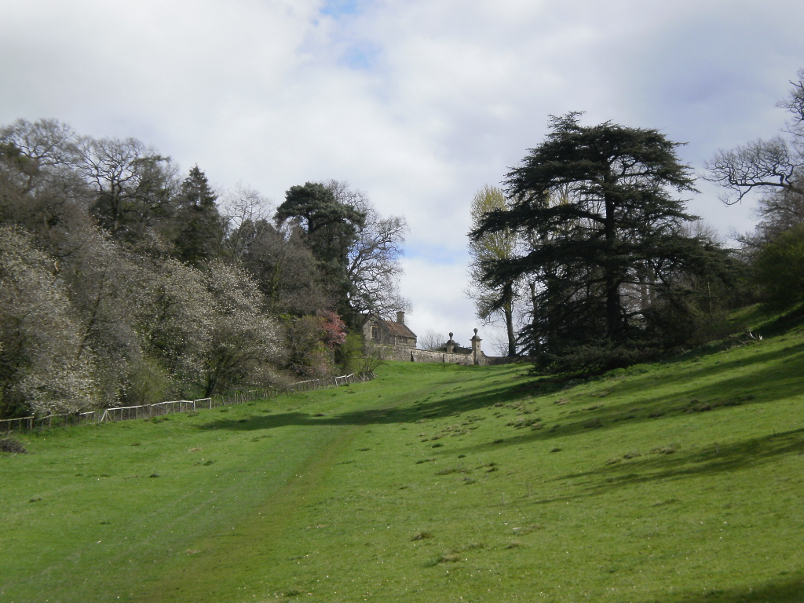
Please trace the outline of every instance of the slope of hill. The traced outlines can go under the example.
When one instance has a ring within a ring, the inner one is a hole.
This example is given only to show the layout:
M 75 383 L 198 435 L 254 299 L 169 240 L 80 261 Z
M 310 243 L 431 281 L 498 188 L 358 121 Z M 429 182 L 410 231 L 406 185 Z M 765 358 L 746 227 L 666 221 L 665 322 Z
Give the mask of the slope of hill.
M 580 601 L 689 603 L 790 602 L 804 600 L 804 414 L 804 332 L 798 331 L 663 365 L 638 366 L 591 381 L 557 385 L 528 378 L 524 366 L 478 367 L 388 363 L 374 382 L 153 421 L 135 421 L 30 434 L 21 438 L 30 453 L 0 456 L 0 601 L 173 601 L 177 602 L 306 601 Z

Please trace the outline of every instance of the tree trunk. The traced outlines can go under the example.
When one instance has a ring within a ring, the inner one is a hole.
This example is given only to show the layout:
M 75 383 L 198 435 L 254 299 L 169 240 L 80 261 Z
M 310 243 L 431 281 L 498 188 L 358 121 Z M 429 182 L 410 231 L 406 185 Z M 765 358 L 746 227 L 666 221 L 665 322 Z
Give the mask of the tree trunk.
M 621 315 L 620 280 L 618 276 L 619 268 L 614 257 L 617 237 L 615 218 L 615 202 L 606 194 L 605 201 L 604 232 L 606 247 L 606 255 L 603 266 L 605 276 L 606 314 L 606 330 L 608 339 L 615 339 L 620 332 L 621 322 Z
M 508 356 L 516 356 L 516 336 L 513 323 L 513 285 L 510 282 L 503 287 L 503 299 L 502 308 L 505 320 L 508 342 Z
M 507 303 L 504 308 L 505 319 L 508 339 L 508 356 L 516 356 L 516 337 L 513 324 L 513 307 L 512 303 Z

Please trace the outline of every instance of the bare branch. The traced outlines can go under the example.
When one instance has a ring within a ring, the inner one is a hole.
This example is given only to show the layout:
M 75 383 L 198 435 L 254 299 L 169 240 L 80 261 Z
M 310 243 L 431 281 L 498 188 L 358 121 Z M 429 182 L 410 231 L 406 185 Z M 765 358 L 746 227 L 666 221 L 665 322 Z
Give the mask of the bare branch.
M 706 165 L 709 175 L 705 178 L 710 181 L 719 183 L 731 191 L 723 199 L 724 203 L 731 205 L 740 202 L 746 195 L 755 190 L 764 190 L 780 188 L 798 192 L 804 192 L 798 185 L 796 176 L 801 163 L 794 158 L 785 140 L 779 137 L 768 140 L 757 140 L 729 151 L 720 150 Z

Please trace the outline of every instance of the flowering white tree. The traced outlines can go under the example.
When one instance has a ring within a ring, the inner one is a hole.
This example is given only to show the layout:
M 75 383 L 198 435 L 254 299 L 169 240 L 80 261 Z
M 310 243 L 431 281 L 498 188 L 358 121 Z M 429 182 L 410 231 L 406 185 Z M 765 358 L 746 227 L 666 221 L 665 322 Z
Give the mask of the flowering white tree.
M 203 382 L 206 396 L 241 382 L 254 384 L 263 381 L 267 375 L 265 369 L 278 360 L 282 353 L 282 340 L 279 327 L 275 320 L 262 312 L 263 299 L 255 282 L 243 269 L 217 261 L 209 266 L 205 280 L 212 298 L 213 310 L 210 332 L 210 341 L 203 359 Z
M 9 416 L 32 412 L 39 414 L 75 411 L 91 405 L 94 390 L 92 377 L 93 359 L 91 354 L 80 354 L 81 335 L 79 325 L 63 283 L 54 272 L 54 259 L 34 247 L 29 236 L 18 228 L 2 226 L 0 232 L 0 414 Z

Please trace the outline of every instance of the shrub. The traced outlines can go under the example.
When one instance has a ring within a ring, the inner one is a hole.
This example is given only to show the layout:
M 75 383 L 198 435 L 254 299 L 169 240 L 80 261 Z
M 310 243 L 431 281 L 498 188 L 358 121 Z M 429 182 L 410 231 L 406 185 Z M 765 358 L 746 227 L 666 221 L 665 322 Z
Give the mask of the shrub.
M 784 232 L 761 249 L 755 261 L 755 268 L 757 280 L 764 290 L 766 302 L 770 307 L 784 309 L 804 300 L 804 223 L 791 229 Z
M 140 405 L 156 403 L 169 399 L 174 391 L 174 385 L 168 371 L 155 360 L 148 358 L 144 358 L 139 362 L 133 365 L 128 377 L 128 386 L 125 391 L 123 398 L 126 403 L 134 405 Z
M 18 441 L 12 438 L 0 438 L 0 452 L 15 453 L 27 453 L 27 451 L 23 445 Z

